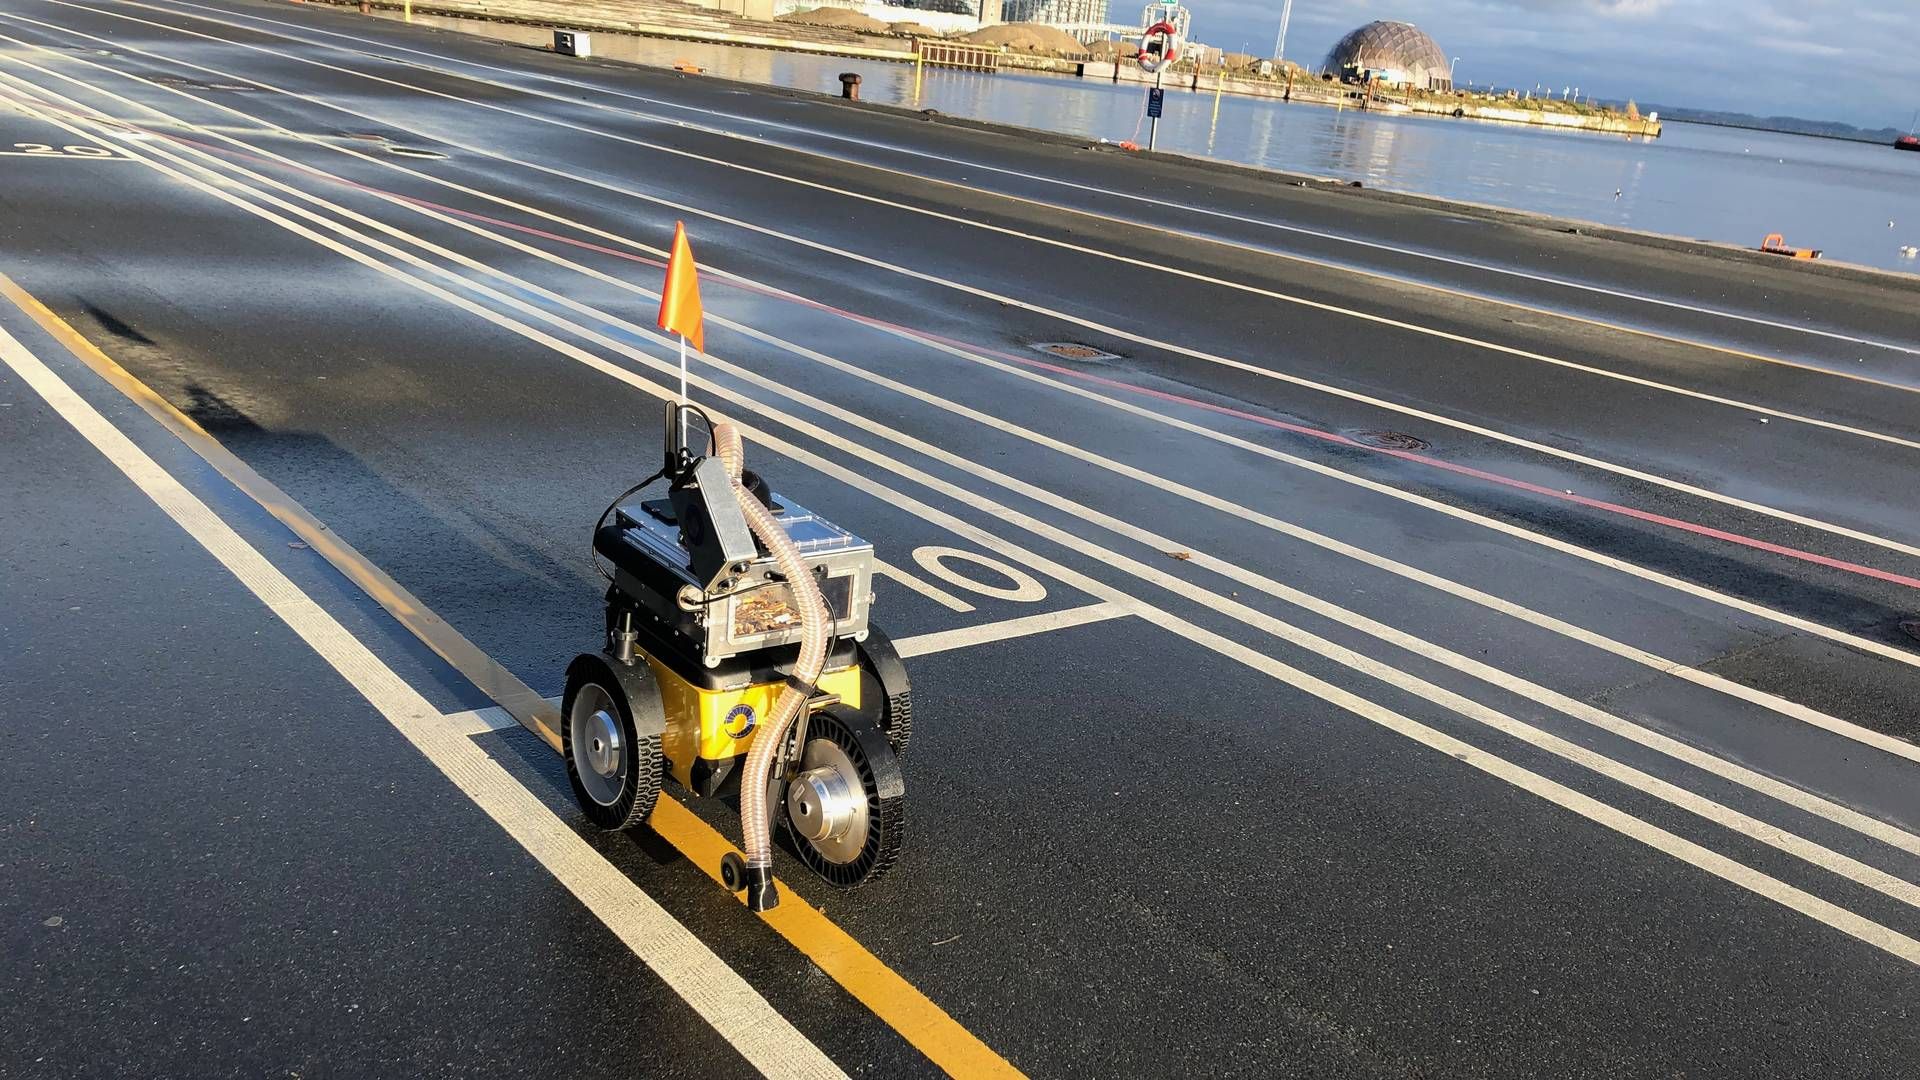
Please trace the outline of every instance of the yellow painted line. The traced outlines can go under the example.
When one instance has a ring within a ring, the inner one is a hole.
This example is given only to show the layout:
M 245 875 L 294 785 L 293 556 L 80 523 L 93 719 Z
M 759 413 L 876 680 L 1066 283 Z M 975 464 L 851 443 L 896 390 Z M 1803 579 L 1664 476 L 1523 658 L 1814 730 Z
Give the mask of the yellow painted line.
M 560 745 L 557 710 L 434 613 L 338 535 L 222 445 L 193 420 L 130 373 L 13 280 L 0 273 L 0 294 L 27 313 L 44 330 L 95 372 L 138 405 L 362 589 L 412 633 L 558 752 Z
M 558 709 L 454 629 L 311 514 L 223 446 L 192 419 L 130 373 L 39 300 L 0 273 L 0 294 L 26 312 L 43 330 L 182 441 L 360 587 L 411 632 L 508 713 L 558 751 Z M 1013 1077 L 1025 1075 L 783 882 L 775 881 L 782 903 L 759 917 L 941 1070 L 955 1077 Z M 717 883 L 721 856 L 737 849 L 710 825 L 670 797 L 660 800 L 650 822 L 653 830 Z
M 1024 1075 L 906 980 L 782 882 L 775 881 L 781 904 L 761 915 L 762 919 L 941 1069 L 955 1077 L 1014 1077 Z M 738 850 L 715 829 L 676 800 L 660 799 L 649 824 L 717 883 L 722 856 Z

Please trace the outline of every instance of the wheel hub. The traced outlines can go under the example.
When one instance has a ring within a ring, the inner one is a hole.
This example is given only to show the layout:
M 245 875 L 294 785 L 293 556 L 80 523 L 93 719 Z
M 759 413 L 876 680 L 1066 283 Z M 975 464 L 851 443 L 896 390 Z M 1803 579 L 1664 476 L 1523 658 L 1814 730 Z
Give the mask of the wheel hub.
M 868 800 L 857 767 L 839 746 L 826 739 L 810 740 L 799 772 L 789 783 L 786 799 L 788 818 L 795 833 L 832 863 L 848 863 L 858 858 L 866 845 L 868 830 Z
M 587 741 L 587 754 L 588 762 L 593 771 L 604 778 L 612 778 L 618 773 L 620 762 L 620 741 L 618 721 L 605 710 L 596 710 L 583 726 L 583 734 Z
M 618 802 L 626 785 L 627 767 L 622 723 L 611 696 L 600 686 L 590 684 L 581 688 L 573 703 L 568 720 L 574 769 L 586 794 L 598 805 L 613 806 Z

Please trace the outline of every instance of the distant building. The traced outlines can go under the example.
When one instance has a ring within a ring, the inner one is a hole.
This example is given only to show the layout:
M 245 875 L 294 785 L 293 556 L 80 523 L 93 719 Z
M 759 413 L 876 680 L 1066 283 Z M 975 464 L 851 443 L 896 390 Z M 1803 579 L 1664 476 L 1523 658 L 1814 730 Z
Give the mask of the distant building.
M 921 11 L 983 16 L 983 12 L 976 11 L 975 0 L 883 0 L 886 6 Z M 983 24 L 987 21 L 982 17 Z
M 1142 30 L 1160 22 L 1166 22 L 1174 26 L 1180 39 L 1184 41 L 1191 39 L 1192 13 L 1185 7 L 1173 2 L 1157 2 L 1148 4 L 1143 11 L 1141 26 Z
M 1054 26 L 1071 33 L 1085 32 L 1086 28 L 1100 27 L 1107 23 L 1108 0 L 1001 0 L 1001 21 L 1008 23 L 1030 22 Z
M 1402 22 L 1376 21 L 1352 31 L 1337 42 L 1324 61 L 1323 69 L 1349 81 L 1363 82 L 1376 79 L 1387 84 L 1423 89 L 1447 91 L 1452 89 L 1451 66 L 1447 55 L 1431 37 L 1411 24 Z

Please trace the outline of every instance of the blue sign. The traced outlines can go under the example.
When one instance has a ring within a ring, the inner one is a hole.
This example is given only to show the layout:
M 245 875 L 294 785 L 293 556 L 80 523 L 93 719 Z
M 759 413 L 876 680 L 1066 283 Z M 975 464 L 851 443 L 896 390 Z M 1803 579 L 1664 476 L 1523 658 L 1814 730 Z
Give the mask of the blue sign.
M 1149 88 L 1149 94 L 1147 106 L 1147 116 L 1158 119 L 1163 116 L 1163 110 L 1164 92 L 1162 88 Z

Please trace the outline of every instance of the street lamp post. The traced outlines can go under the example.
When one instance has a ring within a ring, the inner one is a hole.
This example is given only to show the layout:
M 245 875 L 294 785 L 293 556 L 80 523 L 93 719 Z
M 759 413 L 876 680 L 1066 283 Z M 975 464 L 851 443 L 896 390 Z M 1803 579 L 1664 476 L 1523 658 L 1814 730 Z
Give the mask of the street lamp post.
M 1455 74 L 1459 57 L 1453 57 L 1450 62 L 1449 73 L 1449 81 L 1450 85 L 1458 83 Z

